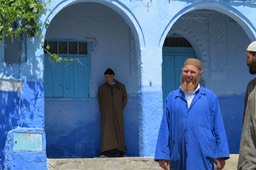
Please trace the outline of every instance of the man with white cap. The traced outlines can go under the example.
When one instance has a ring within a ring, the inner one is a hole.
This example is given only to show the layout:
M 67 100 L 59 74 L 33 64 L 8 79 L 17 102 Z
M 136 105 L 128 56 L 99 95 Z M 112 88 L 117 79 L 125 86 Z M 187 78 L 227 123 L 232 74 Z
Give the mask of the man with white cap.
M 238 170 L 249 170 L 256 169 L 256 111 L 255 107 L 256 103 L 256 78 L 255 78 L 248 83 L 245 95 L 244 109 L 242 134 L 241 138 L 239 155 L 238 166 Z M 249 68 L 249 72 L 253 75 L 256 74 L 256 41 L 252 41 L 247 48 L 246 53 L 247 58 L 246 63 Z
M 204 87 L 200 86 L 199 82 L 202 75 L 202 64 L 198 59 L 190 58 L 184 62 L 181 77 L 181 87 L 169 93 L 166 99 L 164 109 L 162 120 L 159 131 L 155 155 L 155 159 L 164 170 L 204 170 L 223 169 L 225 164 L 225 160 L 229 158 L 229 150 L 225 130 L 219 105 L 218 99 L 214 92 Z

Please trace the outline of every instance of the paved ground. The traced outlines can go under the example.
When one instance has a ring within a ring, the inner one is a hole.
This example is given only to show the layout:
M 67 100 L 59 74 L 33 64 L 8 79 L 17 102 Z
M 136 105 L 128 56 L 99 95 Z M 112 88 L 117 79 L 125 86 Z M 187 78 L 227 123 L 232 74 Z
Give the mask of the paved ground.
M 158 163 L 153 160 L 153 158 L 131 157 L 126 157 L 124 158 L 98 158 L 76 159 L 48 159 L 48 169 L 51 170 L 161 170 L 161 169 L 158 165 Z M 231 157 L 226 163 L 224 170 L 236 170 L 238 156 L 237 154 L 235 155 L 231 155 Z
M 240 155 L 236 154 L 231 154 L 230 157 L 231 158 L 226 161 L 226 165 L 224 169 L 225 170 L 236 170 L 237 168 L 238 156 Z

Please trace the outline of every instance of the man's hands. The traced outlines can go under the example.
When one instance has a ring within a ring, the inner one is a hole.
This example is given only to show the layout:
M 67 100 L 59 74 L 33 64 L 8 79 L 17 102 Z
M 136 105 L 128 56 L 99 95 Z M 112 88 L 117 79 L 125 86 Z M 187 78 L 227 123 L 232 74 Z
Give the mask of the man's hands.
M 166 160 L 159 160 L 159 166 L 165 170 L 169 170 L 170 166 L 170 161 Z
M 223 158 L 217 158 L 216 160 L 215 158 L 215 162 L 217 166 L 217 168 L 218 170 L 222 170 L 224 168 L 225 164 L 225 159 Z

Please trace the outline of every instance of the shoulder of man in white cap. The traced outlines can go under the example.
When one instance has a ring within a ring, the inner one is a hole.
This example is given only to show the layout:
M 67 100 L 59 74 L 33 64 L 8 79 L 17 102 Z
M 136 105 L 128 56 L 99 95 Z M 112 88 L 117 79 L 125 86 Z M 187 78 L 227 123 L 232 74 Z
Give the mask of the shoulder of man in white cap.
M 256 41 L 254 41 L 250 43 L 247 48 L 247 51 L 256 52 Z

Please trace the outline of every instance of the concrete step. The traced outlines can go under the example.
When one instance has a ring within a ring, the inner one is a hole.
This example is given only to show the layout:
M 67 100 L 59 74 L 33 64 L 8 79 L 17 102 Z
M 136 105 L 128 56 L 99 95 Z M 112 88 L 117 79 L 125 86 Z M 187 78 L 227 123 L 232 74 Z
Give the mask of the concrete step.
M 124 157 L 122 158 L 91 158 L 63 159 L 48 159 L 48 169 L 51 170 L 161 170 L 157 162 L 154 161 L 153 158 L 137 157 Z M 238 154 L 232 154 L 230 159 L 226 161 L 226 165 L 224 169 L 222 170 L 236 170 L 237 162 L 238 158 Z

